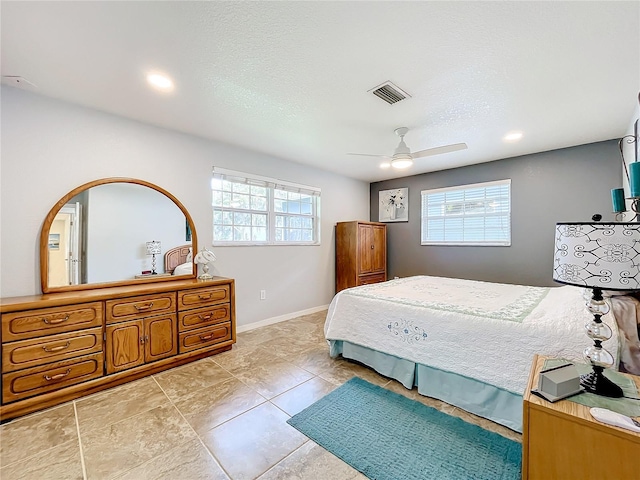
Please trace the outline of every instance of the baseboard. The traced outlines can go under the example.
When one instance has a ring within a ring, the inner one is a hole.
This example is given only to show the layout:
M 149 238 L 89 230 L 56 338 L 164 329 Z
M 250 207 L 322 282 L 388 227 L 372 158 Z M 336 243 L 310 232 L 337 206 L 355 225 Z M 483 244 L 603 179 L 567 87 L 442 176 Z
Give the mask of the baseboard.
M 312 314 L 324 310 L 328 309 L 329 305 L 324 305 L 315 307 L 270 318 L 244 325 L 237 326 L 236 332 L 240 333 L 262 327 L 289 320 L 300 316 Z

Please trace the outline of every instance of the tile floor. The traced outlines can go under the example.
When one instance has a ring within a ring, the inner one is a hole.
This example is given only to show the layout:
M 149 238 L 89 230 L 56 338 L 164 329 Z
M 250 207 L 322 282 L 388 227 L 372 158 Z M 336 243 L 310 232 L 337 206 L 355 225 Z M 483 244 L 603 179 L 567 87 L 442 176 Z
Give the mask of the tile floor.
M 1 480 L 24 479 L 123 479 L 134 480 L 157 479 L 261 479 L 361 479 L 365 477 L 288 425 L 286 420 L 355 375 L 518 441 L 521 435 L 501 426 L 469 414 L 442 402 L 421 396 L 363 366 L 341 359 L 330 359 L 323 335 L 325 311 L 239 334 L 237 343 L 230 351 L 12 421 L 0 426 L 0 476 Z

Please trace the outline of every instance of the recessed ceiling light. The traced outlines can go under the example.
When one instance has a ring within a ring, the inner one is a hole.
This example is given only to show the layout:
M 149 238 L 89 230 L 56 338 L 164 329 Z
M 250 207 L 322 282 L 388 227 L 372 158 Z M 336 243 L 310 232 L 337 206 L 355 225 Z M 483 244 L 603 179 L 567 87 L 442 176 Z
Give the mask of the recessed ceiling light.
M 385 169 L 390 168 L 391 164 L 389 161 L 385 161 L 380 164 L 380 168 Z
M 147 80 L 150 85 L 154 88 L 161 91 L 168 92 L 174 90 L 174 85 L 172 80 L 168 77 L 164 75 L 154 72 L 147 75 Z
M 521 139 L 523 135 L 523 133 L 519 131 L 515 131 L 507 134 L 503 137 L 503 140 L 509 142 L 513 142 L 517 141 Z

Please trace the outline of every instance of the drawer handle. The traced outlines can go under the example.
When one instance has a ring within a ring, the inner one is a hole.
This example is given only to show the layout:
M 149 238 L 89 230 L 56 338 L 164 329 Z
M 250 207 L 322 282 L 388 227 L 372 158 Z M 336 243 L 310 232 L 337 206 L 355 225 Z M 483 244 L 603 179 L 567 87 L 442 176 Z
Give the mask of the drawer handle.
M 50 320 L 46 318 L 42 318 L 42 320 L 45 324 L 52 325 L 60 324 L 66 322 L 69 318 L 69 314 L 68 314 L 63 318 L 62 318 Z
M 140 343 L 143 344 L 147 342 L 148 342 L 149 338 L 146 334 L 145 336 L 140 337 Z
M 137 309 L 135 310 L 141 311 L 148 310 L 153 307 L 153 302 L 151 302 L 145 305 L 141 306 L 134 304 L 134 307 Z
M 214 334 L 212 332 L 211 334 L 205 335 L 199 335 L 200 340 L 205 341 L 206 341 L 210 340 L 214 338 Z
M 213 314 L 211 313 L 210 313 L 206 315 L 198 315 L 198 318 L 202 321 L 206 321 L 212 318 Z
M 210 293 L 206 294 L 198 294 L 198 298 L 201 300 L 207 300 L 212 298 L 212 294 Z
M 61 379 L 69 375 L 71 371 L 70 367 L 68 370 L 64 373 L 57 374 L 52 376 L 46 375 L 43 376 L 45 380 L 50 381 L 56 381 Z
M 374 245 L 372 243 L 371 247 L 372 251 L 374 249 Z
M 44 346 L 42 347 L 45 352 L 50 353 L 60 351 L 65 349 L 69 347 L 70 345 L 70 341 L 67 341 L 65 345 L 60 345 L 55 347 L 47 348 L 47 346 Z

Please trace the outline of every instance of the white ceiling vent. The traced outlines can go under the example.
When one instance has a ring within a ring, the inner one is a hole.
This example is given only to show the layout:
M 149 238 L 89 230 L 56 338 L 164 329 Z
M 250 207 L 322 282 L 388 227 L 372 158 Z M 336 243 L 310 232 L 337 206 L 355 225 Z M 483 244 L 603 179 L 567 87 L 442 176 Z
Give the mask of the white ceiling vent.
M 388 81 L 370 90 L 369 91 L 389 104 L 393 104 L 398 102 L 406 98 L 410 97 L 410 95 L 389 81 Z

